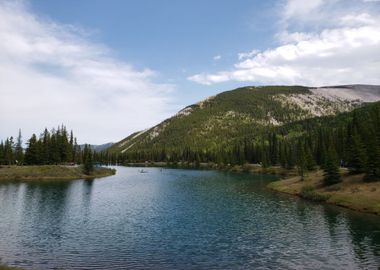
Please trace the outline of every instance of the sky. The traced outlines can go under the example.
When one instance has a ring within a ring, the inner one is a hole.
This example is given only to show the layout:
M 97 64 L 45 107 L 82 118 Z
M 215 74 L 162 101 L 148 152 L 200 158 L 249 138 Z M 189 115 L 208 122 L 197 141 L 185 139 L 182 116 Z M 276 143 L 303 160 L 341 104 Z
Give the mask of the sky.
M 248 85 L 296 85 L 316 86 L 346 84 L 380 84 L 380 0 L 270 0 L 264 1 L 246 0 L 226 1 L 206 0 L 177 1 L 167 0 L 71 0 L 59 1 L 37 0 L 0 0 L 0 139 L 17 135 L 20 127 L 25 141 L 34 133 L 38 134 L 46 127 L 50 129 L 62 124 L 73 130 L 80 143 L 102 144 L 108 142 L 116 142 L 134 132 L 151 127 L 188 105 L 226 90 Z

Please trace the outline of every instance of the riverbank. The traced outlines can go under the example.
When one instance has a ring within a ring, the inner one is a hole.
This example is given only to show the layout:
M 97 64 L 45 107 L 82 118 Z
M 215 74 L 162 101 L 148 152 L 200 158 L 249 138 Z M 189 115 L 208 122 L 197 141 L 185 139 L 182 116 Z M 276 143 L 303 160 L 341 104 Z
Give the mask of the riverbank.
M 200 164 L 185 162 L 143 162 L 139 163 L 127 163 L 123 166 L 132 167 L 164 167 L 168 168 L 189 169 L 203 169 L 208 170 L 210 169 L 227 171 L 240 172 L 259 174 L 267 174 L 276 175 L 282 177 L 289 177 L 298 175 L 296 169 L 286 169 L 279 166 L 273 166 L 265 168 L 258 164 L 231 165 L 227 164 L 218 164 L 210 162 L 208 163 L 198 163 Z
M 150 167 L 161 167 L 199 169 L 211 169 L 227 171 L 252 173 L 255 174 L 269 174 L 278 176 L 284 179 L 269 184 L 268 187 L 273 190 L 301 197 L 305 199 L 333 204 L 362 212 L 380 215 L 380 182 L 372 182 L 368 183 L 363 181 L 364 175 L 351 175 L 345 170 L 341 171 L 342 182 L 338 184 L 327 187 L 323 186 L 323 171 L 310 172 L 305 176 L 305 180 L 301 181 L 296 169 L 286 169 L 279 166 L 274 166 L 265 168 L 257 164 L 231 165 L 220 165 L 213 163 L 198 163 L 200 164 L 180 162 L 176 163 L 156 162 L 147 162 L 143 163 L 129 163 L 125 166 Z
M 83 174 L 81 167 L 77 166 L 50 165 L 42 165 L 40 166 L 0 166 L 0 181 L 4 181 L 15 180 L 22 181 L 45 180 L 66 180 L 85 179 L 89 179 L 109 176 L 115 174 L 115 170 L 113 169 L 101 167 L 99 168 L 95 168 L 93 172 L 89 175 Z
M 18 268 L 5 266 L 1 266 L 0 264 L 0 270 L 24 270 L 20 268 Z
M 364 175 L 351 175 L 346 171 L 341 171 L 342 182 L 331 186 L 323 186 L 323 171 L 320 170 L 315 172 L 310 172 L 303 181 L 297 176 L 273 182 L 268 185 L 270 189 L 281 192 L 298 196 L 306 199 L 328 203 L 348 208 L 362 212 L 380 215 L 380 182 L 363 182 Z

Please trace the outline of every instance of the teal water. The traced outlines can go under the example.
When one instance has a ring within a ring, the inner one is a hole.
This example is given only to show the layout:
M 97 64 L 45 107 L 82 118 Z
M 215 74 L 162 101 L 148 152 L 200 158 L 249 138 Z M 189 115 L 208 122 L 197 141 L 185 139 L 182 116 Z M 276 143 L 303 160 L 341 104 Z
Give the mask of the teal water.
M 378 269 L 380 265 L 380 218 L 332 206 L 312 203 L 290 196 L 269 191 L 264 187 L 274 177 L 211 171 L 147 168 L 147 173 L 139 173 L 139 168 L 118 167 L 116 175 L 101 179 L 54 182 L 0 183 L 0 263 L 32 269 Z

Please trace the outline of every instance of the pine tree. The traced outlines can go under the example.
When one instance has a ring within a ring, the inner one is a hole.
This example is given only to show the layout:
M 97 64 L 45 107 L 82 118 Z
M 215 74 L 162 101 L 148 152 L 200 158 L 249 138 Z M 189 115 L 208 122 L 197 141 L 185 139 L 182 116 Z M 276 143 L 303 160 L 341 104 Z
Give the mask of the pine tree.
M 40 157 L 42 165 L 43 164 L 49 164 L 51 163 L 50 158 L 50 150 L 51 144 L 50 135 L 49 131 L 45 128 L 44 132 L 41 135 L 41 139 L 39 140 L 42 140 L 41 145 L 41 157 Z
M 24 156 L 22 144 L 22 139 L 21 130 L 20 128 L 19 133 L 17 139 L 17 141 L 15 147 L 15 158 L 17 165 L 22 165 L 24 161 Z
M 324 184 L 327 185 L 332 185 L 340 182 L 341 180 L 339 172 L 338 161 L 337 161 L 335 149 L 331 146 L 328 152 L 327 150 L 326 162 L 324 166 Z
M 370 131 L 366 139 L 367 146 L 366 148 L 367 159 L 365 171 L 366 174 L 365 179 L 367 181 L 375 181 L 380 180 L 380 142 L 377 137 L 376 130 L 375 126 L 371 127 L 369 127 Z M 372 121 L 371 125 L 375 124 Z
M 7 138 L 4 145 L 4 162 L 6 165 L 10 165 L 14 164 L 14 160 L 13 149 L 14 145 L 13 141 L 13 137 L 9 137 L 11 138 Z
M 312 152 L 308 143 L 307 145 L 306 143 L 305 150 L 306 167 L 308 171 L 312 171 L 315 170 L 316 166 L 316 163 L 313 157 Z
M 83 170 L 84 174 L 89 175 L 94 171 L 93 160 L 93 156 L 92 151 L 90 146 L 86 144 L 84 147 L 83 154 Z
M 282 142 L 280 145 L 279 150 L 280 148 L 280 158 L 279 156 L 281 167 L 286 168 L 287 164 L 287 159 L 286 155 L 285 142 Z
M 37 142 L 37 138 L 35 134 L 33 134 L 31 138 L 30 138 L 28 142 L 28 146 L 25 153 L 25 161 L 28 165 L 32 165 L 39 164 L 39 161 L 40 155 Z
M 363 173 L 365 172 L 367 165 L 367 155 L 365 145 L 362 141 L 361 137 L 356 129 L 354 129 L 350 139 L 351 144 L 348 148 L 349 156 L 348 165 L 350 172 L 354 174 Z
M 289 142 L 286 147 L 286 157 L 287 155 L 286 161 L 287 163 L 286 168 L 289 169 L 293 169 L 295 165 L 296 161 L 295 148 L 292 143 Z
M 303 143 L 300 141 L 298 142 L 297 151 L 297 163 L 296 161 L 297 170 L 300 177 L 301 175 L 301 180 L 304 180 L 304 176 L 307 165 L 307 162 L 304 149 Z
M 273 132 L 270 137 L 270 156 L 271 164 L 273 165 L 277 165 L 279 160 L 278 145 L 278 143 L 277 134 Z
M 4 145 L 3 141 L 1 141 L 0 146 L 0 165 L 4 165 L 5 163 L 4 149 Z
M 61 161 L 61 156 L 59 142 L 59 136 L 60 130 L 54 131 L 56 130 L 52 130 L 51 135 L 52 133 L 51 138 L 49 146 L 49 163 L 52 164 L 59 164 Z

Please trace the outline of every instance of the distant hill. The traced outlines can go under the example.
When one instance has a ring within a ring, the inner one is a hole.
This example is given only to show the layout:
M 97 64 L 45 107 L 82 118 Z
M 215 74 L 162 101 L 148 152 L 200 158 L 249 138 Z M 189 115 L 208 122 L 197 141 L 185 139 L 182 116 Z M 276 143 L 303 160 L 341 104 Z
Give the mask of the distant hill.
M 99 145 L 92 145 L 90 144 L 91 149 L 96 152 L 100 152 L 106 150 L 111 147 L 114 143 L 110 142 L 111 143 L 107 143 Z M 84 148 L 84 144 L 80 145 L 81 150 L 85 149 Z
M 228 148 L 235 142 L 245 139 L 254 140 L 269 127 L 278 127 L 298 121 L 317 117 L 335 115 L 342 112 L 348 112 L 367 103 L 380 100 L 380 86 L 366 85 L 344 85 L 342 86 L 314 87 L 292 86 L 278 86 L 244 87 L 224 92 L 184 108 L 172 117 L 149 129 L 134 133 L 121 141 L 112 145 L 108 151 L 115 153 L 123 153 L 135 151 L 147 151 L 163 149 L 170 150 L 182 149 L 186 147 L 197 150 L 213 150 L 219 148 Z

